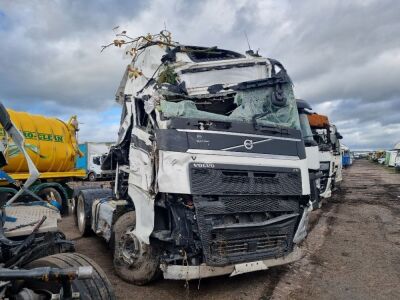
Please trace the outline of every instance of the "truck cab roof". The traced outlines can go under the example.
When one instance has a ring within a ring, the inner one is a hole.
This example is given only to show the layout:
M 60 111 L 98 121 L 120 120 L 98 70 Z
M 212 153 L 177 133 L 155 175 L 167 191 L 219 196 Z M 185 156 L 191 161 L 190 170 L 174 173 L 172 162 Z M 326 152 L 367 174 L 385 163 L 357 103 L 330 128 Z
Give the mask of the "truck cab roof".
M 121 104 L 124 103 L 126 95 L 135 96 L 149 87 L 149 78 L 160 84 L 165 83 L 172 83 L 171 80 L 180 83 L 184 82 L 185 87 L 185 92 L 189 95 L 198 95 L 209 94 L 208 87 L 215 84 L 237 84 L 241 82 L 264 79 L 272 76 L 272 65 L 269 59 L 257 55 L 241 54 L 233 51 L 209 47 L 192 46 L 178 45 L 173 48 L 151 45 L 142 50 L 142 53 L 127 66 L 126 70 L 116 94 L 116 101 Z M 143 76 L 132 76 L 132 73 L 139 74 Z

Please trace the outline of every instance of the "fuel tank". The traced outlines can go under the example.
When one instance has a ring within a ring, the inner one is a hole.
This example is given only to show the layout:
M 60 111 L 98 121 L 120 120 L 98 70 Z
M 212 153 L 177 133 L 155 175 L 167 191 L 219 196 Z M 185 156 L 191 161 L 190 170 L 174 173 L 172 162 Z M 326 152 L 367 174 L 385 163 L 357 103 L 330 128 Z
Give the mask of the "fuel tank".
M 21 131 L 25 138 L 25 147 L 32 160 L 35 164 L 39 172 L 69 172 L 74 170 L 75 166 L 75 161 L 80 152 L 79 151 L 76 137 L 76 133 L 78 129 L 78 124 L 76 116 L 71 117 L 68 123 L 62 121 L 56 118 L 51 118 L 40 115 L 35 115 L 24 112 L 18 112 L 8 109 L 12 121 L 17 128 Z M 7 173 L 21 173 L 28 172 L 28 166 L 22 154 L 7 135 L 4 129 L 0 125 L 0 139 L 5 146 L 6 150 L 5 152 L 8 165 L 3 168 Z

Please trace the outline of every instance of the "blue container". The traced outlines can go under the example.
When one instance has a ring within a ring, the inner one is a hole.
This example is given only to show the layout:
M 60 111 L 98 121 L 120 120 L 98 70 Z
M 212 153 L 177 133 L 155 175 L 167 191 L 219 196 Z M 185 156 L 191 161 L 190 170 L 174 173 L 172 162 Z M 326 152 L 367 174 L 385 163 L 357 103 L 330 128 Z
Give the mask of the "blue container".
M 82 157 L 78 157 L 76 161 L 76 168 L 79 169 L 87 169 L 87 158 L 88 148 L 87 143 L 83 143 L 85 144 L 79 144 L 79 150 L 84 154 Z
M 350 165 L 350 155 L 348 154 L 343 154 L 342 159 L 342 163 L 343 167 L 351 166 Z

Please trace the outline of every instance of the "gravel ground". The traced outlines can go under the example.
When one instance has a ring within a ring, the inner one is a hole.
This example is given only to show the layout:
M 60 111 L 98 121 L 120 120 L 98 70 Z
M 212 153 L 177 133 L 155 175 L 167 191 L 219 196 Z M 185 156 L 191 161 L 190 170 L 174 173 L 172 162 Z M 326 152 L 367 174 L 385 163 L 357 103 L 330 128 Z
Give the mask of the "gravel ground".
M 100 264 L 115 287 L 118 299 L 286 299 L 399 299 L 400 289 L 400 175 L 383 167 L 364 160 L 360 160 L 344 172 L 344 180 L 340 191 L 319 210 L 312 213 L 310 225 L 311 229 L 309 236 L 302 247 L 307 253 L 303 259 L 291 265 L 273 268 L 269 270 L 237 276 L 232 278 L 221 277 L 189 282 L 189 287 L 185 287 L 185 282 L 162 280 L 145 287 L 138 287 L 124 282 L 114 274 L 111 253 L 107 246 L 100 238 L 92 237 L 79 238 L 72 216 L 63 218 L 61 226 L 68 238 L 75 240 L 77 251 L 87 255 Z
M 294 266 L 292 274 L 281 277 L 282 289 L 277 292 L 278 285 L 275 289 L 274 298 L 293 299 L 399 299 L 400 289 L 400 175 L 393 170 L 377 165 L 365 160 L 359 160 L 346 171 L 341 191 L 323 207 L 322 216 L 319 221 L 320 225 L 313 230 L 322 230 L 324 239 L 317 247 L 311 247 L 311 251 L 305 259 Z M 300 276 L 292 276 L 294 272 Z M 290 284 L 284 284 L 288 279 Z

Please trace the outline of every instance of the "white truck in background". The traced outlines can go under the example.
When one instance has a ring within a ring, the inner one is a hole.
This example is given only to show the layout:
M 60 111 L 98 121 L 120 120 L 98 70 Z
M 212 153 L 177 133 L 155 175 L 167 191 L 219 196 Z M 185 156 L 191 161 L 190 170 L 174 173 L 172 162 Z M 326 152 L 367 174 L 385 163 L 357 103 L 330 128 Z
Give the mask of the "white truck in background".
M 308 166 L 310 183 L 310 198 L 312 205 L 313 209 L 321 207 L 321 196 L 320 198 L 321 188 L 320 183 L 321 181 L 322 173 L 320 170 L 320 156 L 318 143 L 314 139 L 313 133 L 307 116 L 312 113 L 312 109 L 309 103 L 304 100 L 298 99 L 296 100 L 299 116 L 300 124 L 306 152 L 307 166 Z
M 320 170 L 322 174 L 320 185 L 321 198 L 331 198 L 332 193 L 342 180 L 342 158 L 340 150 L 340 140 L 342 138 L 335 125 L 331 124 L 327 116 L 321 115 L 316 113 L 308 114 L 308 117 L 315 141 L 318 143 L 320 159 Z
M 114 176 L 115 172 L 108 170 L 102 170 L 101 165 L 105 157 L 108 155 L 110 147 L 112 146 L 112 142 L 104 142 L 100 143 L 94 142 L 87 142 L 85 143 L 79 144 L 79 149 L 83 154 L 83 156 L 78 158 L 76 162 L 76 167 L 79 169 L 85 169 L 87 174 L 86 178 L 90 181 L 95 181 L 98 179 L 110 179 Z

